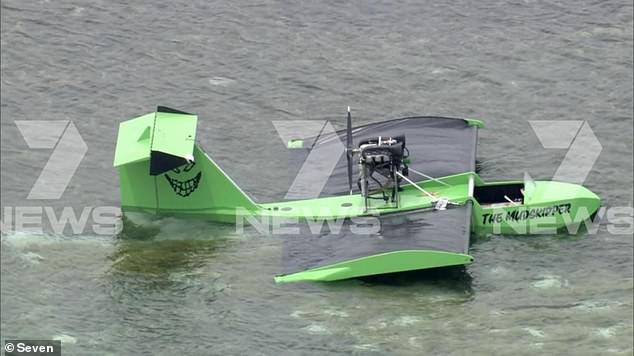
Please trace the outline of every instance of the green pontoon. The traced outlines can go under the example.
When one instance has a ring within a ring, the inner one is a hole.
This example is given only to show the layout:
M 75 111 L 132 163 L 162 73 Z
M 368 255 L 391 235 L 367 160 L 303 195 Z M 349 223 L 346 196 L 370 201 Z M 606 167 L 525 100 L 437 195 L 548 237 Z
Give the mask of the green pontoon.
M 600 206 L 600 198 L 582 186 L 562 182 L 534 181 L 527 175 L 520 181 L 484 182 L 475 171 L 477 135 L 483 124 L 477 120 L 436 117 L 411 117 L 370 124 L 352 129 L 349 111 L 346 130 L 289 140 L 288 147 L 293 156 L 288 167 L 299 174 L 284 200 L 272 203 L 259 203 L 250 198 L 203 150 L 196 141 L 197 116 L 192 114 L 160 106 L 157 111 L 120 123 L 114 162 L 120 177 L 122 210 L 185 216 L 197 216 L 214 221 L 265 228 L 267 233 L 279 233 L 285 238 L 281 273 L 274 280 L 278 282 L 309 281 L 330 281 L 389 273 L 471 264 L 474 258 L 468 254 L 471 233 L 528 234 L 553 232 L 571 225 L 578 225 L 593 216 Z M 320 165 L 319 158 L 336 151 L 341 146 L 343 153 L 333 166 Z M 325 166 L 332 168 L 332 172 L 326 180 L 316 178 Z M 314 191 L 319 188 L 318 196 L 302 197 L 302 191 Z

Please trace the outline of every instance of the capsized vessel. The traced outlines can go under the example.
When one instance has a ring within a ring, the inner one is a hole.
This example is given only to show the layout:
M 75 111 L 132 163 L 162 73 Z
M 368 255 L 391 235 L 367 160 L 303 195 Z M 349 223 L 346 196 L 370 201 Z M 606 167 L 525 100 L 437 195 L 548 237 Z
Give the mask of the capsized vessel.
M 284 235 L 284 254 L 281 273 L 274 278 L 278 282 L 311 281 L 330 281 L 381 274 L 468 264 L 475 260 L 468 254 L 471 233 L 528 234 L 553 231 L 588 220 L 600 207 L 600 198 L 583 186 L 561 182 L 533 180 L 527 175 L 519 181 L 486 182 L 476 173 L 475 165 L 478 130 L 484 126 L 480 120 L 439 117 L 410 117 L 374 123 L 352 129 L 349 111 L 347 129 L 315 137 L 292 139 L 288 145 L 296 157 L 290 165 L 303 175 L 302 185 L 289 187 L 294 199 L 263 203 L 254 201 L 218 166 L 196 141 L 197 115 L 159 106 L 157 111 L 120 123 L 114 162 L 119 172 L 122 210 L 197 217 L 225 223 L 249 222 L 278 224 L 282 221 L 294 224 Z M 319 152 L 330 152 L 345 141 L 345 152 L 326 181 L 311 181 L 310 167 L 301 166 L 310 156 L 319 158 Z M 319 198 L 302 198 L 302 186 L 323 185 Z

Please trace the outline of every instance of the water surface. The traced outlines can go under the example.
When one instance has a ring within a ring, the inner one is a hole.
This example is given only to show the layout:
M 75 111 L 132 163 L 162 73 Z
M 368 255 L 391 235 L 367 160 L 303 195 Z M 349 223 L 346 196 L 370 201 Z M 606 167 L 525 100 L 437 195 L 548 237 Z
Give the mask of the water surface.
M 278 158 L 282 147 L 271 120 L 333 120 L 335 127 L 344 128 L 345 106 L 352 105 L 356 124 L 415 114 L 481 118 L 488 127 L 481 131 L 478 153 L 484 178 L 520 178 L 525 170 L 537 178 L 551 178 L 567 151 L 543 148 L 529 126 L 528 120 L 587 120 L 604 148 L 585 184 L 600 195 L 606 206 L 632 206 L 633 35 L 632 4 L 628 1 L 411 2 L 231 2 L 183 1 L 160 5 L 150 1 L 2 1 L 1 47 L 2 206 L 118 206 L 118 179 L 111 165 L 118 122 L 152 110 L 160 103 L 199 114 L 199 137 L 206 149 L 236 181 L 261 201 L 279 192 L 285 163 Z M 314 285 L 274 285 L 272 277 L 280 268 L 281 240 L 238 235 L 230 227 L 166 218 L 153 221 L 157 235 L 148 240 L 121 240 L 112 236 L 36 234 L 19 231 L 2 234 L 2 337 L 62 338 L 65 355 L 108 354 L 402 354 L 632 354 L 633 236 L 610 234 L 606 220 L 595 235 L 550 235 L 527 237 L 491 236 L 473 241 L 471 251 L 476 261 L 461 278 L 404 278 L 391 284 L 354 281 Z M 65 120 L 72 119 L 88 145 L 88 153 L 60 201 L 28 201 L 26 197 L 51 151 L 29 150 L 13 120 Z

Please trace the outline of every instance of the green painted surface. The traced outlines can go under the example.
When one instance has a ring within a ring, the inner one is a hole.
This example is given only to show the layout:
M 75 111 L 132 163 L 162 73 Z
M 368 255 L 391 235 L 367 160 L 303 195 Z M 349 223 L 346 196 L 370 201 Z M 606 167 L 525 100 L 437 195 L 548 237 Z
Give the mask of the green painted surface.
M 148 212 L 187 215 L 203 215 L 213 220 L 225 222 L 234 222 L 236 209 L 247 211 L 256 210 L 255 204 L 206 154 L 195 142 L 195 135 L 197 120 L 196 115 L 156 112 L 123 122 L 120 126 L 114 162 L 119 171 L 122 208 L 126 210 L 138 210 Z M 151 150 L 158 151 L 193 160 L 194 164 L 181 167 L 156 176 L 149 176 L 149 159 Z
M 149 176 L 149 160 L 144 161 L 119 167 L 121 191 L 121 202 L 123 210 L 139 210 L 166 214 L 200 216 L 219 222 L 235 222 L 236 211 L 241 211 L 246 214 L 257 209 L 255 203 L 195 144 L 193 155 L 195 164 L 185 171 L 184 167 L 155 176 Z
M 478 119 L 464 119 L 467 123 L 470 126 L 474 126 L 480 128 L 484 128 L 485 126 L 483 121 Z
M 372 275 L 451 266 L 469 264 L 473 262 L 473 257 L 463 254 L 440 251 L 422 250 L 408 250 L 404 251 L 396 251 L 355 259 L 287 275 L 279 276 L 275 276 L 275 281 L 279 283 L 303 281 L 332 281 Z
M 194 148 L 197 120 L 197 116 L 191 115 L 157 112 L 156 115 L 154 130 L 154 136 L 152 142 L 152 150 L 158 151 L 180 157 L 191 157 Z
M 509 204 L 497 204 L 482 206 L 475 200 L 472 218 L 472 231 L 481 234 L 487 233 L 506 234 L 532 234 L 553 233 L 557 230 L 578 224 L 590 218 L 599 208 L 601 203 L 599 197 L 588 189 L 579 185 L 568 183 L 548 181 L 536 181 L 533 192 L 525 198 L 524 204 L 516 206 Z M 497 183 L 489 183 L 486 185 L 493 185 Z
M 115 152 L 114 165 L 116 167 L 140 161 L 149 159 L 151 143 L 151 137 L 153 130 L 155 113 L 151 113 L 128 121 L 122 122 L 119 127 Z
M 158 151 L 180 157 L 191 158 L 194 147 L 197 119 L 196 115 L 191 115 L 157 112 L 144 115 L 121 123 L 119 129 L 115 152 L 114 165 L 116 167 L 149 159 L 151 151 Z
M 304 148 L 304 141 L 300 139 L 291 139 L 293 140 L 289 140 L 287 144 L 287 148 L 291 149 L 295 149 Z
M 158 207 L 160 211 L 172 214 L 189 214 L 198 215 L 203 214 L 216 221 L 223 222 L 235 222 L 236 211 L 252 211 L 256 209 L 256 205 L 207 155 L 197 144 L 194 150 L 195 166 L 187 172 L 181 169 L 180 172 L 169 171 L 157 177 Z M 185 185 L 190 185 L 191 193 L 186 196 L 180 195 L 175 192 L 167 176 Z M 193 182 L 199 177 L 197 183 Z
M 450 186 L 433 181 L 425 181 L 417 184 L 433 195 L 433 199 L 411 185 L 404 185 L 400 195 L 400 201 L 398 207 L 392 203 L 385 204 L 379 200 L 371 200 L 368 211 L 365 211 L 364 201 L 361 195 L 342 195 L 333 197 L 272 203 L 260 204 L 260 214 L 268 216 L 291 217 L 333 218 L 395 213 L 432 207 L 435 203 L 435 199 L 444 197 L 453 202 L 464 204 L 468 198 L 468 179 L 473 173 L 464 173 L 457 175 L 444 177 L 439 179 Z
M 124 210 L 127 207 L 133 207 L 137 210 L 145 209 L 149 212 L 157 212 L 157 201 L 155 183 L 157 177 L 149 175 L 149 159 L 144 161 L 127 164 L 118 167 L 120 186 L 120 193 L 121 205 Z

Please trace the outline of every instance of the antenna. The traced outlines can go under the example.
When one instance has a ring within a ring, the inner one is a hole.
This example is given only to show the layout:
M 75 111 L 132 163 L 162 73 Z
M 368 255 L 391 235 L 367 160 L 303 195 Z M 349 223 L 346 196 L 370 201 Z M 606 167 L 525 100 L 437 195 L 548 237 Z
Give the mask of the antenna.
M 353 153 L 352 130 L 352 124 L 350 106 L 348 106 L 347 111 L 347 121 L 346 144 L 347 168 L 348 175 L 348 179 L 350 195 L 352 195 L 353 190 L 352 187 L 352 163 Z

